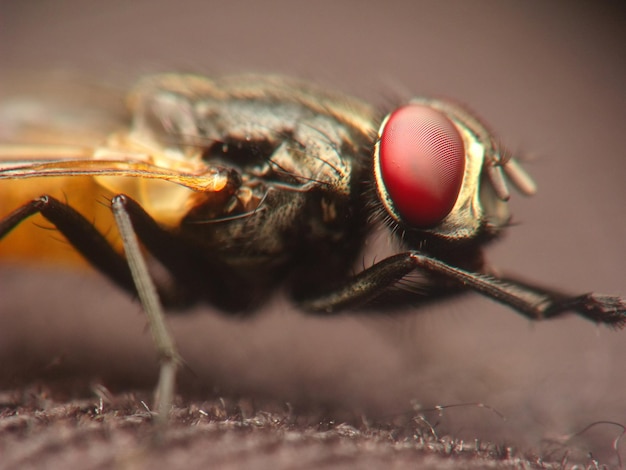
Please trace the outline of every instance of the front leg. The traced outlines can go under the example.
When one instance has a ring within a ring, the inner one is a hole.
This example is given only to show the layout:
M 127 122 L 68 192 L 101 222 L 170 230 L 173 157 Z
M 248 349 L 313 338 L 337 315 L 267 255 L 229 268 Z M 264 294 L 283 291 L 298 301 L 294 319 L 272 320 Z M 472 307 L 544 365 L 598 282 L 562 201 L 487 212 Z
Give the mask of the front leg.
M 450 265 L 440 260 L 416 251 L 409 251 L 385 259 L 356 275 L 337 290 L 306 300 L 302 303 L 303 307 L 311 311 L 331 313 L 361 305 L 377 297 L 412 271 L 416 269 L 454 281 L 465 287 L 472 289 L 492 299 L 507 305 L 523 315 L 533 320 L 556 317 L 570 311 L 574 312 L 592 321 L 622 328 L 626 325 L 626 301 L 622 298 L 591 293 L 578 296 L 569 296 L 552 291 L 529 286 L 512 280 L 502 280 L 486 274 L 469 272 Z

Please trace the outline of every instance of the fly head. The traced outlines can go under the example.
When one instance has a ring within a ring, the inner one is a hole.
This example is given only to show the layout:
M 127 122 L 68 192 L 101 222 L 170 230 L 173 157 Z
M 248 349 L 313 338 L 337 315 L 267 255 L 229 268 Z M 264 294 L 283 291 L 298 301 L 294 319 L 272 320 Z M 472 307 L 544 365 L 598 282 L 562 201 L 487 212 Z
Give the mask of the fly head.
M 535 192 L 534 183 L 514 159 L 504 152 L 485 125 L 462 107 L 449 102 L 432 99 L 415 99 L 392 112 L 382 121 L 374 151 L 373 164 L 375 187 L 385 221 L 410 244 L 421 244 L 427 239 L 450 246 L 478 243 L 494 237 L 511 220 L 508 205 L 509 192 L 505 181 L 510 181 L 523 193 L 529 195 Z

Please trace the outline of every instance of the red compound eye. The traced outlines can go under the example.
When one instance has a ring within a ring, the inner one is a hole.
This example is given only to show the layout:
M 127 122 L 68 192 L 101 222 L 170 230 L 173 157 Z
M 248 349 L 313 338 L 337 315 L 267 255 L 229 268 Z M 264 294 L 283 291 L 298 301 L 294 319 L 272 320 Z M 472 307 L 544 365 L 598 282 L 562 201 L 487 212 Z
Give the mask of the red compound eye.
M 462 138 L 452 122 L 440 112 L 424 105 L 412 104 L 398 109 L 391 114 L 381 131 L 378 159 L 383 186 L 380 190 L 386 193 L 399 217 L 403 222 L 415 227 L 428 227 L 436 225 L 449 214 L 457 200 L 464 175 L 465 161 L 465 152 Z

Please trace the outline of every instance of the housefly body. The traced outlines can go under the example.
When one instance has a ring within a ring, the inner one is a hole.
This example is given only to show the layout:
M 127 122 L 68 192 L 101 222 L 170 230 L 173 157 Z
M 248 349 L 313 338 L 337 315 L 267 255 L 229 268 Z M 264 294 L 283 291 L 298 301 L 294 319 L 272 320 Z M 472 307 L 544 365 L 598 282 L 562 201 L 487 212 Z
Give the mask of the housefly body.
M 535 191 L 534 184 L 515 159 L 506 154 L 483 123 L 456 103 L 417 97 L 387 114 L 352 98 L 329 93 L 306 84 L 272 76 L 240 76 L 213 80 L 197 76 L 172 74 L 143 79 L 128 97 L 130 116 L 121 118 L 117 129 L 91 145 L 68 132 L 52 143 L 42 143 L 40 127 L 33 133 L 28 119 L 18 120 L 11 114 L 22 107 L 0 108 L 0 116 L 16 127 L 0 147 L 0 235 L 6 247 L 20 246 L 18 225 L 37 213 L 47 219 L 89 263 L 124 290 L 140 297 L 162 357 L 159 409 L 164 417 L 173 392 L 177 355 L 162 318 L 161 306 L 179 308 L 197 300 L 209 302 L 227 313 L 252 311 L 278 285 L 286 288 L 294 301 L 306 311 L 332 315 L 358 307 L 375 311 L 375 306 L 408 305 L 464 287 L 480 293 L 534 320 L 554 317 L 570 311 L 597 322 L 621 328 L 626 322 L 626 302 L 618 297 L 590 294 L 574 296 L 494 275 L 483 261 L 482 248 L 509 224 L 509 184 L 528 196 Z M 398 253 L 356 271 L 367 235 L 376 229 L 386 230 L 397 243 Z M 95 226 L 105 215 L 94 216 L 91 210 L 102 205 L 103 196 L 110 200 L 118 235 L 102 235 L 107 224 Z M 170 277 L 153 277 L 143 258 L 160 263 Z M 71 184 L 79 181 L 91 191 L 93 202 L 82 194 L 73 198 Z M 17 201 L 27 187 L 40 191 L 34 199 Z M 61 189 L 63 197 L 53 197 L 52 189 Z M 21 244 L 24 252 L 30 251 L 28 242 Z

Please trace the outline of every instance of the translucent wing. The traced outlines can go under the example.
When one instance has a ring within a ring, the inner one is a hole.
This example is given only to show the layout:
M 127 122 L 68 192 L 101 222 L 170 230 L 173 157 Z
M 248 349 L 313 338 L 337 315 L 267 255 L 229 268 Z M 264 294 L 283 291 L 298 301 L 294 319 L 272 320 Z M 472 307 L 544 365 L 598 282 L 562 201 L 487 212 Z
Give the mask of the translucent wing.
M 238 179 L 230 169 L 208 165 L 201 157 L 201 148 L 197 149 L 196 155 L 176 154 L 164 149 L 154 142 L 149 145 L 132 128 L 132 117 L 124 105 L 124 93 L 119 90 L 64 77 L 35 86 L 19 77 L 3 81 L 0 97 L 0 180 L 15 180 L 36 179 L 37 183 L 23 183 L 0 187 L 3 198 L 6 204 L 14 204 L 17 198 L 38 196 L 36 190 L 49 192 L 51 187 L 60 191 L 75 205 L 75 199 L 96 198 L 101 195 L 127 194 L 138 202 L 157 220 L 167 225 L 176 225 L 197 201 L 223 201 L 238 183 Z M 94 194 L 77 193 L 75 186 L 68 178 L 75 180 L 91 179 L 100 190 Z

